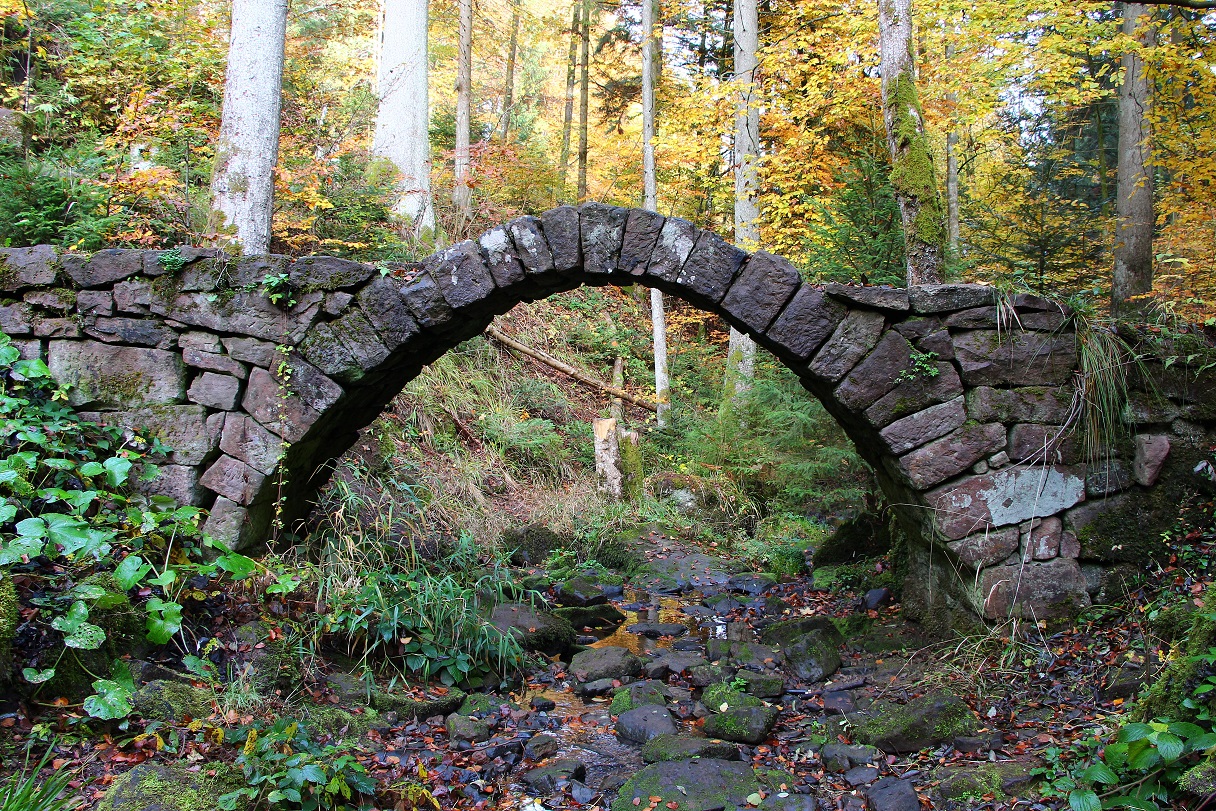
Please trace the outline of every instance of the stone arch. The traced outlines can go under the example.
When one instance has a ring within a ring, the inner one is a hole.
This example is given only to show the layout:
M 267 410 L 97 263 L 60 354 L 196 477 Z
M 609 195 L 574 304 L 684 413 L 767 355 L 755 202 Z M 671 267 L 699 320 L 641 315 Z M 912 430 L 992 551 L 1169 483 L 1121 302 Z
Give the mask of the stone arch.
M 1102 471 L 1085 470 L 1076 442 L 1059 435 L 1072 407 L 1077 348 L 1066 308 L 1033 295 L 997 300 L 989 286 L 950 284 L 899 289 L 808 284 L 788 261 L 763 251 L 749 254 L 709 231 L 653 212 L 591 203 L 519 218 L 396 272 L 327 256 L 228 258 L 210 249 L 104 250 L 90 257 L 57 254 L 49 247 L 4 250 L 0 325 L 28 356 L 43 355 L 57 380 L 71 386 L 72 403 L 98 421 L 151 427 L 174 449 L 150 489 L 211 509 L 205 530 L 224 542 L 244 547 L 265 539 L 277 507 L 286 522 L 304 516 L 330 465 L 420 369 L 515 305 L 583 285 L 648 284 L 720 316 L 776 355 L 828 409 L 870 464 L 911 541 L 908 607 L 930 617 L 957 606 L 995 619 L 1015 612 L 1039 618 L 1088 603 L 1080 534 L 1115 492 L 1148 493 L 1170 451 L 1169 416 L 1146 405 L 1139 423 L 1156 428 Z M 263 278 L 285 274 L 290 302 L 262 290 Z M 1200 389 L 1175 392 L 1174 412 L 1203 397 Z

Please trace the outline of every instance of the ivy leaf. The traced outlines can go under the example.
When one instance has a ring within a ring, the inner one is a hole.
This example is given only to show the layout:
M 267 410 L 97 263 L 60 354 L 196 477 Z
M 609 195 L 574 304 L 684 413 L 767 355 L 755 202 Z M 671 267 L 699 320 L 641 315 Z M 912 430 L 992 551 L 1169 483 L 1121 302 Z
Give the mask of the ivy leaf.
M 43 553 L 45 545 L 44 541 L 34 538 L 18 537 L 0 546 L 0 566 L 5 566 L 21 562 L 26 558 L 33 558 Z
M 124 685 L 112 680 L 95 680 L 92 686 L 98 692 L 94 695 L 87 697 L 84 701 L 83 707 L 90 716 L 103 720 L 113 720 L 123 718 L 130 714 L 133 708 L 131 703 L 132 691 Z
M 0 503 L 0 524 L 8 523 L 10 521 L 16 516 L 17 510 L 15 506 L 7 503 Z
M 147 582 L 152 585 L 163 587 L 169 586 L 175 581 L 177 576 L 175 570 L 171 568 L 166 568 L 161 574 L 154 578 L 149 579 Z
M 69 647 L 82 650 L 97 650 L 107 638 L 104 630 L 97 626 L 83 621 L 74 631 L 64 636 L 64 644 Z
M 118 566 L 114 573 L 114 577 L 124 591 L 130 590 L 137 584 L 152 570 L 151 566 L 145 563 L 140 555 L 128 555 Z
M 146 605 L 148 616 L 146 622 L 147 638 L 158 645 L 166 643 L 181 629 L 182 607 L 177 602 L 165 601 L 158 598 L 151 598 Z
M 91 461 L 82 465 L 78 468 L 78 472 L 84 476 L 92 477 L 100 475 L 105 472 L 105 468 L 99 463 L 95 461 Z

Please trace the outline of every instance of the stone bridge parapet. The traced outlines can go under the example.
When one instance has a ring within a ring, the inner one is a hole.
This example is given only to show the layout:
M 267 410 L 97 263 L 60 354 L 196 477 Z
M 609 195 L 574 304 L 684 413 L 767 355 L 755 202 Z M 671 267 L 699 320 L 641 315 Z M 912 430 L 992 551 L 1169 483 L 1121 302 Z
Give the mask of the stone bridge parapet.
M 1138 367 L 1124 416 L 1135 437 L 1088 460 L 1077 427 L 1081 404 L 1077 337 L 1068 308 L 1034 295 L 998 296 L 989 286 L 950 284 L 899 289 L 808 284 L 788 261 L 762 251 L 751 255 L 684 220 L 592 203 L 520 218 L 437 253 L 424 263 L 386 269 L 332 257 L 227 257 L 212 249 L 181 248 L 171 252 L 112 249 L 89 256 L 61 254 L 46 246 L 0 250 L 0 326 L 27 357 L 43 357 L 76 408 L 98 422 L 150 429 L 172 450 L 145 491 L 208 508 L 207 533 L 241 549 L 266 541 L 275 512 L 287 523 L 306 516 L 335 459 L 422 368 L 517 304 L 583 285 L 648 284 L 721 316 L 779 357 L 839 422 L 871 466 L 911 541 L 907 608 L 928 617 L 959 606 L 994 620 L 1014 615 L 1039 619 L 1084 607 L 1101 588 L 1102 566 L 1143 560 L 1175 515 L 1184 490 L 1210 485 L 1202 467 L 1213 441 L 1215 372 L 1148 360 Z

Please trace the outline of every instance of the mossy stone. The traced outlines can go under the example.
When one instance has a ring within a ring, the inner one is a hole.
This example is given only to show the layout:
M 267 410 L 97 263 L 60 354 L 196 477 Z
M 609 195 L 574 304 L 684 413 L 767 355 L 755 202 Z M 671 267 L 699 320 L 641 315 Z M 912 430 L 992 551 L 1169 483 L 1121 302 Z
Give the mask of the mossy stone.
M 300 716 L 302 722 L 316 735 L 328 734 L 339 740 L 363 736 L 380 722 L 380 716 L 377 711 L 369 708 L 358 714 L 332 705 L 306 704 L 301 707 Z
M 482 692 L 469 693 L 456 711 L 459 715 L 482 717 L 499 714 L 503 706 L 512 707 L 512 702 L 508 699 Z
M 14 669 L 13 652 L 12 647 L 20 617 L 18 610 L 18 599 L 12 578 L 0 570 L 0 685 L 9 683 Z
M 734 744 L 720 739 L 673 734 L 663 734 L 651 739 L 641 748 L 642 759 L 647 763 L 688 760 L 695 758 L 709 758 L 725 760 L 739 760 L 738 747 Z
M 950 801 L 978 801 L 986 795 L 992 795 L 995 800 L 1004 799 L 1006 795 L 1003 789 L 1003 776 L 997 771 L 984 765 L 977 768 L 958 771 L 942 779 L 938 787 L 938 792 L 943 799 Z
M 603 604 L 598 606 L 582 607 L 574 606 L 554 609 L 552 613 L 556 616 L 566 620 L 576 629 L 589 628 L 596 631 L 612 630 L 620 626 L 626 620 L 626 615 L 610 604 Z
M 197 772 L 188 771 L 186 761 L 144 763 L 115 778 L 97 807 L 97 811 L 215 811 L 219 797 L 243 787 L 246 783 L 239 771 L 226 764 L 211 764 Z M 242 811 L 250 808 L 248 802 L 241 800 L 236 807 Z
M 372 706 L 379 712 L 396 712 L 401 720 L 412 719 L 425 719 L 437 716 L 446 716 L 458 710 L 467 698 L 463 691 L 453 688 L 446 696 L 430 699 L 418 699 L 411 695 L 400 695 L 378 691 L 373 692 L 371 699 Z
M 670 802 L 676 803 L 681 811 L 712 811 L 725 808 L 745 807 L 748 796 L 758 791 L 760 786 L 750 767 L 743 763 L 709 758 L 698 758 L 693 760 L 659 762 L 646 766 L 623 785 L 611 807 L 611 811 L 634 811 L 636 801 L 647 804 L 650 797 L 659 797 L 658 807 Z
M 743 693 L 725 682 L 708 686 L 704 691 L 701 700 L 711 712 L 725 712 L 732 709 L 764 706 L 764 702 L 757 697 Z
M 511 562 L 517 566 L 540 565 L 555 551 L 569 546 L 568 540 L 544 525 L 534 523 L 521 527 L 509 529 L 503 532 L 500 541 L 504 549 L 511 551 Z
M 1193 696 L 1194 690 L 1201 678 L 1216 673 L 1216 669 L 1206 663 L 1200 658 L 1216 645 L 1216 620 L 1210 619 L 1208 612 L 1193 612 L 1190 627 L 1168 664 L 1139 703 L 1137 713 L 1146 721 L 1161 717 L 1167 717 L 1175 721 L 1195 721 L 1197 710 L 1184 707 L 1182 701 Z M 1209 712 L 1216 712 L 1216 690 L 1205 695 L 1198 703 L 1204 704 Z M 1205 593 L 1205 605 L 1211 605 L 1216 596 L 1216 589 L 1210 588 Z
M 666 706 L 666 697 L 664 689 L 661 685 L 653 681 L 644 681 L 618 688 L 614 693 L 613 701 L 610 706 L 610 714 L 619 715 L 643 705 L 651 705 Z
M 214 694 L 211 690 L 194 687 L 183 682 L 164 680 L 154 680 L 138 688 L 133 697 L 133 704 L 136 710 L 144 719 L 173 723 L 179 722 L 188 716 L 192 719 L 204 719 L 212 715 Z
M 891 703 L 876 704 L 872 709 L 873 716 L 856 728 L 855 736 L 858 741 L 875 746 L 887 752 L 910 752 L 948 741 L 959 735 L 969 734 L 978 728 L 978 722 L 972 710 L 960 699 L 942 691 L 933 691 L 902 705 Z

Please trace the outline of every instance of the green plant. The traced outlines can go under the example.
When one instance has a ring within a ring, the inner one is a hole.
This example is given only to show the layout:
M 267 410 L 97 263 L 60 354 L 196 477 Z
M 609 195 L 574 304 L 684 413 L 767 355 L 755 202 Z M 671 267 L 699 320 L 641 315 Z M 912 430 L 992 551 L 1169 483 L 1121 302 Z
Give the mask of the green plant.
M 295 291 L 287 271 L 275 274 L 266 274 L 261 281 L 260 290 L 271 303 L 291 307 L 296 304 Z
M 63 769 L 54 769 L 49 776 L 43 777 L 40 773 L 51 765 L 54 749 L 51 745 L 31 770 L 27 761 L 25 768 L 0 781 L 0 811 L 69 811 L 80 807 L 83 803 L 81 798 L 72 794 L 69 784 L 74 777 L 74 772 Z
M 936 352 L 925 352 L 913 349 L 910 355 L 910 367 L 902 371 L 896 378 L 897 382 L 913 382 L 917 380 L 936 378 L 940 372 L 936 362 L 938 356 Z
M 185 265 L 186 261 L 178 247 L 161 252 L 157 258 L 158 263 L 169 273 L 178 273 Z

